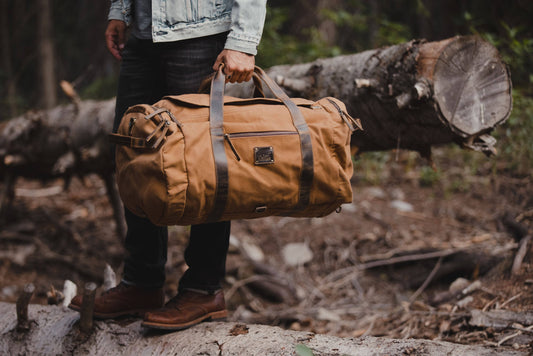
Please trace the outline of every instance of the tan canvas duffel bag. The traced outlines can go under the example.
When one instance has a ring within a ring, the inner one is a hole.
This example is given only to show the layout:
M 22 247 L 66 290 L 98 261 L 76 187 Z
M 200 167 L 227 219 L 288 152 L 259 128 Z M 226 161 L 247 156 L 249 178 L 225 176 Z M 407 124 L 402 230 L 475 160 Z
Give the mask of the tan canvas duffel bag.
M 335 98 L 325 98 L 315 102 L 303 99 L 291 99 L 260 68 L 256 68 L 254 76 L 265 84 L 277 98 L 272 99 L 260 98 L 242 99 L 224 96 L 225 78 L 220 68 L 211 83 L 211 94 L 197 94 L 168 96 L 153 105 L 137 105 L 129 108 L 123 117 L 116 134 L 111 134 L 112 141 L 116 143 L 116 169 L 119 192 L 126 207 L 135 214 L 146 217 L 158 225 L 185 225 L 227 220 L 255 218 L 276 215 L 299 217 L 317 217 L 329 214 L 342 204 L 352 202 L 352 191 L 350 181 L 353 170 L 349 146 L 351 132 L 360 127 L 359 120 L 352 119 L 346 112 L 344 104 Z

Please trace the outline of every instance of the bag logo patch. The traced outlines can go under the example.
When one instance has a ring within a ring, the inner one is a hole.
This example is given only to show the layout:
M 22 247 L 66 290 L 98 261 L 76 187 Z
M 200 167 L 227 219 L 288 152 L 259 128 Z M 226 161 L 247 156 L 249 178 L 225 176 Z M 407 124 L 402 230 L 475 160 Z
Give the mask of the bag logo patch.
M 254 147 L 254 151 L 255 165 L 260 165 L 273 164 L 274 162 L 274 153 L 272 145 L 267 147 Z

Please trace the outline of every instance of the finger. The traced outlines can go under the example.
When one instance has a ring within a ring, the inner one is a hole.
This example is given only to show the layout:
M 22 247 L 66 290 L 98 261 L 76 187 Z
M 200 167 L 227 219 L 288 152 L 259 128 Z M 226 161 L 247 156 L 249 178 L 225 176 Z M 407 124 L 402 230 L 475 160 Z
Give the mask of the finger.
M 253 71 L 250 71 L 250 73 L 249 71 L 245 77 L 245 80 L 243 81 L 250 81 L 252 79 L 253 75 Z
M 245 82 L 250 80 L 252 76 L 252 72 L 247 70 L 243 71 L 240 71 L 236 77 L 235 76 L 235 81 L 240 83 Z
M 111 42 L 108 42 L 107 45 L 107 47 L 112 56 L 118 60 L 122 59 L 121 58 L 119 51 L 117 49 L 115 44 Z
M 112 55 L 115 56 L 113 57 L 119 61 L 123 60 L 122 59 L 122 56 L 120 51 L 116 50 L 113 53 L 112 51 Z
M 106 33 L 106 45 L 109 51 L 117 60 L 121 60 L 121 56 L 116 40 L 116 36 L 110 33 Z
M 123 30 L 119 29 L 117 31 L 117 38 L 118 50 L 121 51 L 124 49 L 125 43 L 125 33 Z
M 223 64 L 224 60 L 223 56 L 222 55 L 218 55 L 216 60 L 213 66 L 213 70 L 216 71 L 218 71 L 220 66 Z
M 238 83 L 242 82 L 242 74 L 239 72 L 234 72 L 231 77 L 230 80 L 231 83 L 235 83 L 238 82 Z

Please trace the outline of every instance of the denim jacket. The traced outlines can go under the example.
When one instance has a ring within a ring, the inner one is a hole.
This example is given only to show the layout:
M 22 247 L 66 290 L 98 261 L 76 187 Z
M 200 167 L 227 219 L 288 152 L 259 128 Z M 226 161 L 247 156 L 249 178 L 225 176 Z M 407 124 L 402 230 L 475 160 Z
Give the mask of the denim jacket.
M 228 37 L 226 41 L 225 48 L 239 51 L 255 55 L 262 33 L 266 10 L 266 0 L 152 0 L 152 38 L 154 42 L 169 42 L 211 35 L 229 31 Z M 111 4 L 108 19 L 122 20 L 129 26 L 132 20 L 132 0 L 111 0 Z

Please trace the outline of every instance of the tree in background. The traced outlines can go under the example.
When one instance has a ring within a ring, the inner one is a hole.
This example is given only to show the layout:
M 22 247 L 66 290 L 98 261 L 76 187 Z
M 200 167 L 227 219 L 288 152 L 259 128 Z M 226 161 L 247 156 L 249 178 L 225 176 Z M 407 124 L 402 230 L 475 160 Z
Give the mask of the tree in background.
M 257 62 L 265 68 L 278 64 L 305 62 L 321 57 L 329 57 L 344 53 L 356 53 L 369 49 L 408 41 L 417 37 L 435 41 L 456 35 L 479 34 L 494 44 L 511 67 L 514 86 L 522 88 L 523 93 L 533 97 L 533 55 L 533 26 L 529 25 L 533 14 L 533 1 L 528 0 L 402 0 L 296 0 L 288 2 L 283 0 L 269 0 L 266 26 Z M 83 98 L 108 98 L 114 94 L 117 65 L 106 52 L 103 39 L 109 2 L 89 0 L 66 1 L 56 0 L 2 0 L 0 20 L 1 42 L 0 101 L 8 110 L 0 111 L 0 121 L 30 109 L 43 108 L 41 99 L 58 91 L 57 80 L 71 81 Z M 50 6 L 51 12 L 40 10 L 39 4 Z M 49 34 L 33 24 L 49 26 Z M 42 78 L 56 78 L 40 80 L 40 71 L 47 72 Z M 60 94 L 58 101 L 67 101 Z
M 40 83 L 41 100 L 39 106 L 46 109 L 50 109 L 57 105 L 57 81 L 55 73 L 55 61 L 52 25 L 51 0 L 38 0 L 37 5 L 39 16 L 37 16 L 38 21 L 38 25 L 36 29 L 36 34 L 39 56 L 38 56 Z
M 17 111 L 16 95 L 17 91 L 11 63 L 11 48 L 10 39 L 8 33 L 8 5 L 6 1 L 2 1 L 0 4 L 0 46 L 2 49 L 1 61 L 3 70 L 0 73 L 5 86 L 4 91 L 5 91 L 4 100 L 8 109 L 7 112 L 7 117 L 12 117 L 16 115 Z
M 2 0 L 0 10 L 0 39 L 2 48 L 0 59 L 2 64 L 0 70 L 0 103 L 9 110 L 0 111 L 0 121 L 14 116 L 28 110 L 46 107 L 46 102 L 54 98 L 43 99 L 49 95 L 56 95 L 56 101 L 67 101 L 65 97 L 57 96 L 60 80 L 72 81 L 80 93 L 89 90 L 101 94 L 98 98 L 107 98 L 113 95 L 115 84 L 106 79 L 115 76 L 117 66 L 113 59 L 108 56 L 104 44 L 104 35 L 108 5 L 108 1 L 79 0 L 75 1 L 45 0 L 34 1 L 26 0 Z

